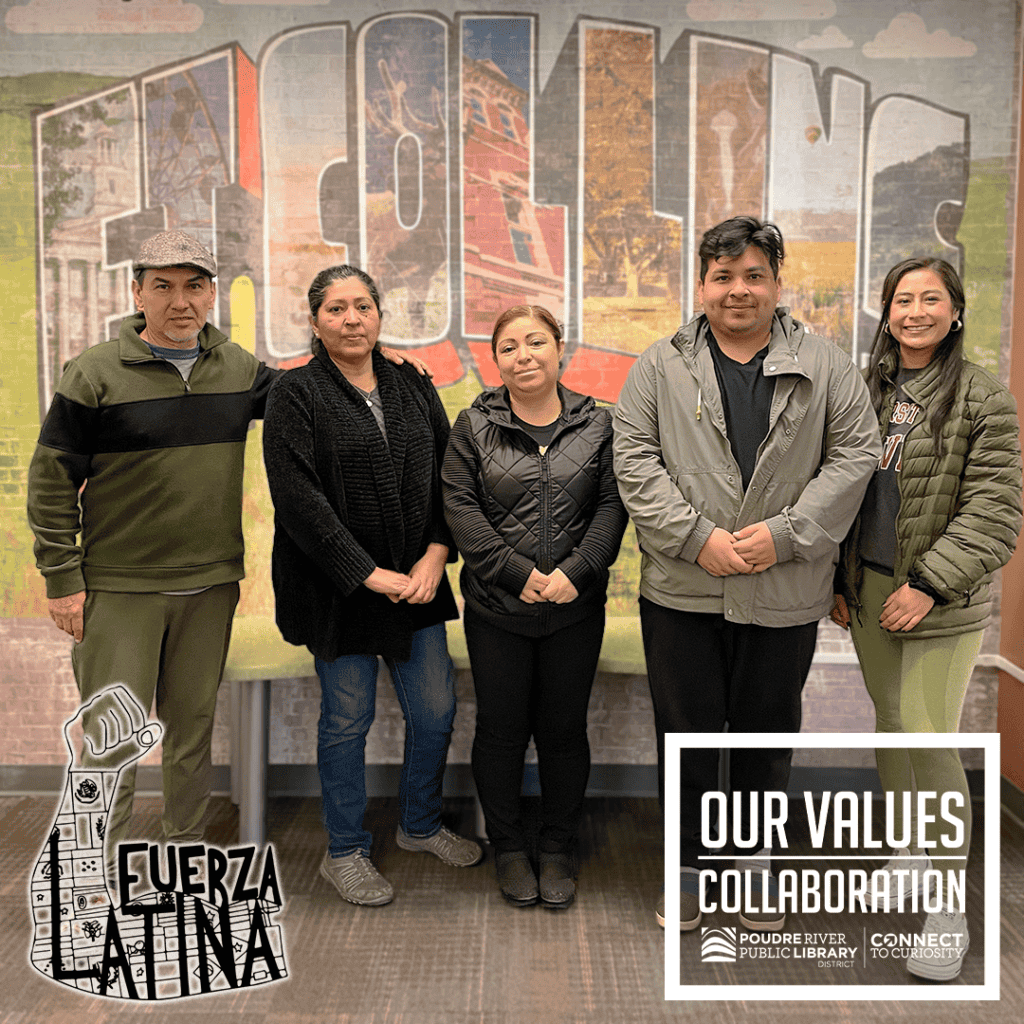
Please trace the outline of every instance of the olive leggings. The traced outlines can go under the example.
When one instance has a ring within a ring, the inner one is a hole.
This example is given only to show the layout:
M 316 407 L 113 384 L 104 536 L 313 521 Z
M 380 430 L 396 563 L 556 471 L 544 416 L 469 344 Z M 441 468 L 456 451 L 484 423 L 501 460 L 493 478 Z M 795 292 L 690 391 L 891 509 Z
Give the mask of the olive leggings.
M 981 646 L 983 630 L 938 637 L 915 639 L 886 631 L 878 624 L 883 605 L 893 588 L 893 578 L 865 567 L 860 596 L 861 608 L 851 614 L 851 632 L 868 691 L 875 705 L 877 733 L 957 732 L 969 680 Z M 957 749 L 914 749 L 876 749 L 877 767 L 883 788 L 896 794 L 895 836 L 903 834 L 902 793 L 911 792 L 910 849 L 921 852 L 917 834 L 916 791 L 930 791 L 938 793 L 961 792 L 964 801 L 962 810 L 951 806 L 950 813 L 963 823 L 963 845 L 947 847 L 941 837 L 952 837 L 949 824 L 939 815 L 937 802 L 926 808 L 937 820 L 927 825 L 925 837 L 939 845 L 924 848 L 943 877 L 943 903 L 947 900 L 946 871 L 965 869 L 967 857 L 971 835 L 971 807 L 966 778 Z

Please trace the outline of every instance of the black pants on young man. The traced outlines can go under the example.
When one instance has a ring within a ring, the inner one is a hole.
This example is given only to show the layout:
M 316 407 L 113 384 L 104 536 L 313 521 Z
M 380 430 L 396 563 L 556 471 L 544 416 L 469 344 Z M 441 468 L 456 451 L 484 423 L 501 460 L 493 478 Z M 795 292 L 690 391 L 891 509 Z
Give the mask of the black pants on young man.
M 733 733 L 799 732 L 801 719 L 801 693 L 812 662 L 818 621 L 798 626 L 777 628 L 730 622 L 723 615 L 689 612 L 666 608 L 641 597 L 640 606 L 643 640 L 655 716 L 659 767 L 659 797 L 664 801 L 665 758 L 664 741 L 665 733 L 703 733 L 729 731 Z M 691 748 L 684 745 L 680 753 L 680 866 L 723 868 L 713 862 L 699 862 L 699 856 L 707 852 L 701 844 L 701 803 L 704 792 L 719 790 L 719 750 Z M 730 751 L 729 774 L 731 792 L 743 792 L 743 835 L 750 837 L 748 793 L 767 791 L 785 791 L 789 780 L 792 749 L 758 748 Z M 744 852 L 753 854 L 766 843 L 755 828 L 757 843 Z M 718 852 L 730 854 L 729 846 Z

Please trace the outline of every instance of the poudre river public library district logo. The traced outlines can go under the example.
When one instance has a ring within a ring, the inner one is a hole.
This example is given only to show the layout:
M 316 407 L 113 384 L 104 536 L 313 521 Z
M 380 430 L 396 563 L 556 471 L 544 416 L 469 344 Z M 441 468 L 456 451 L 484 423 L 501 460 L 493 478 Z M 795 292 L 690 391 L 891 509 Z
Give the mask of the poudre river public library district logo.
M 802 960 L 821 968 L 852 967 L 859 951 L 857 946 L 850 943 L 845 933 L 815 932 L 775 932 L 767 933 L 740 931 L 735 927 L 701 927 L 701 963 L 718 962 L 734 963 L 740 960 Z

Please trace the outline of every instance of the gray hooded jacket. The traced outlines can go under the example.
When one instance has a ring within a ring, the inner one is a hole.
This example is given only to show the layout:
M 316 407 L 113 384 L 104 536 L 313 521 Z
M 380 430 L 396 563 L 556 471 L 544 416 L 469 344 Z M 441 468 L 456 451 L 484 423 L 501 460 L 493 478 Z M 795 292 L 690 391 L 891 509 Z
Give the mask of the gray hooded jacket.
M 643 557 L 640 594 L 666 608 L 723 615 L 731 621 L 778 628 L 809 623 L 830 612 L 833 601 L 833 573 L 840 544 L 854 520 L 881 453 L 877 422 L 864 381 L 847 354 L 828 340 L 809 333 L 781 307 L 776 310 L 763 372 L 776 380 L 767 436 L 759 448 L 755 469 L 746 492 L 726 432 L 726 422 L 707 337 L 708 323 L 703 315 L 648 348 L 634 364 L 623 387 L 614 416 L 614 465 L 620 493 L 635 526 Z M 715 526 L 731 532 L 765 521 L 773 536 L 777 563 L 761 573 L 713 577 L 695 562 Z

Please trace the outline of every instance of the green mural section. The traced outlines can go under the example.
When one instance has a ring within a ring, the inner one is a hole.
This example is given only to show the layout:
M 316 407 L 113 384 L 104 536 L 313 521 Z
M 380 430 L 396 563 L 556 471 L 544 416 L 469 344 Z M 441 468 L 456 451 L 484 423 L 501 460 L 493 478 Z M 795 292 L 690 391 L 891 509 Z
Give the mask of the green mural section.
M 1007 211 L 1012 208 L 1012 175 L 1002 160 L 972 162 L 965 211 L 958 238 L 965 250 L 964 283 L 969 317 L 965 338 L 966 356 L 998 375 L 1000 366 L 1000 344 L 1005 305 L 1010 301 L 1009 286 L 1012 273 L 1012 245 Z M 1009 334 L 1006 340 L 1007 358 L 1009 354 Z
M 44 73 L 0 79 L 0 149 L 4 154 L 4 163 L 0 170 L 0 266 L 4 283 L 0 296 L 0 501 L 3 546 L 0 555 L 0 615 L 8 617 L 46 614 L 42 586 L 34 566 L 31 535 L 27 527 L 25 509 L 27 469 L 39 430 L 39 402 L 36 309 L 35 189 L 31 131 L 31 112 L 73 95 L 100 88 L 112 80 L 90 75 Z

